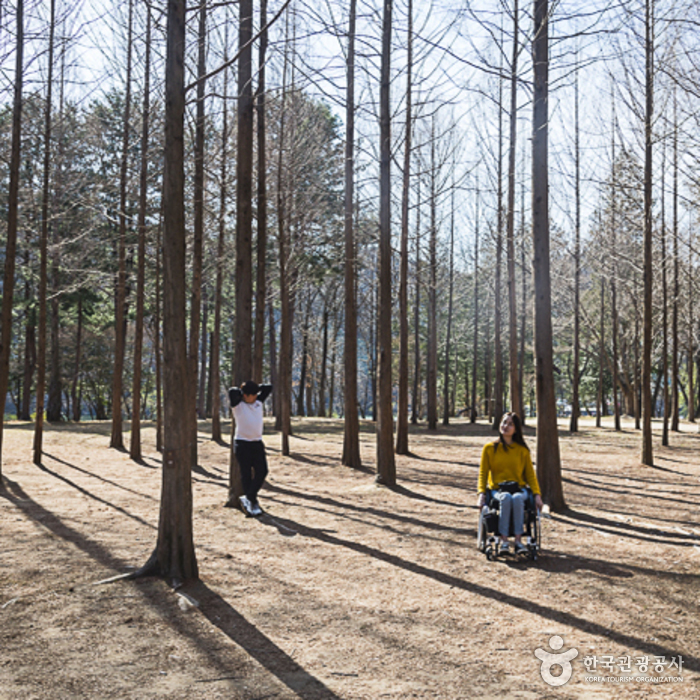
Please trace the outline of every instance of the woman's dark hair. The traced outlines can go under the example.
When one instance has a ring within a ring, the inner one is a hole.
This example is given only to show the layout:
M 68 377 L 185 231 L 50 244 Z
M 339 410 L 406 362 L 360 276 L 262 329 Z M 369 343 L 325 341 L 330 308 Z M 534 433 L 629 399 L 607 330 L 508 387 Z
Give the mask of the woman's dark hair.
M 514 412 L 506 412 L 501 419 L 501 423 L 506 417 L 510 417 L 515 429 L 512 440 L 516 443 L 524 447 L 529 451 L 529 447 L 525 441 L 522 428 L 522 423 L 520 417 Z M 498 440 L 494 441 L 495 450 L 497 450 L 499 443 L 503 445 L 505 451 L 507 451 L 508 446 L 500 432 L 500 424 L 499 427 L 499 436 Z

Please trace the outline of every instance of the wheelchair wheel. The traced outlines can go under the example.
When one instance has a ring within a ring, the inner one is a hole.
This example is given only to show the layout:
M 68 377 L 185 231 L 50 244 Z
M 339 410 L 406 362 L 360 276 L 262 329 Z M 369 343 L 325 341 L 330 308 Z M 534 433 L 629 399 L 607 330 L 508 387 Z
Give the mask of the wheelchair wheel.
M 487 530 L 484 513 L 482 508 L 479 513 L 478 523 L 477 528 L 477 546 L 480 551 L 483 552 L 486 550 L 486 544 L 488 535 Z
M 532 541 L 529 547 L 529 558 L 534 561 L 537 560 L 539 553 L 541 550 L 541 532 L 542 534 L 541 525 L 540 514 L 539 510 L 536 510 L 532 523 Z

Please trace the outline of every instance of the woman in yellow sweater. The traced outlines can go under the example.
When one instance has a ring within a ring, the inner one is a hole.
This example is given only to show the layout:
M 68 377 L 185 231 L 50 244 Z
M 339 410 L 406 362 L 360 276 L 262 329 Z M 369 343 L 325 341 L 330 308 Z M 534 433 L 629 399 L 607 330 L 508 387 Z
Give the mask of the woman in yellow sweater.
M 514 549 L 516 553 L 527 550 L 521 541 L 524 525 L 524 511 L 527 495 L 523 488 L 527 485 L 532 490 L 538 510 L 542 508 L 541 492 L 533 466 L 529 449 L 523 437 L 522 426 L 519 416 L 510 412 L 503 415 L 499 430 L 500 435 L 498 440 L 486 444 L 483 448 L 478 479 L 478 508 L 483 508 L 492 497 L 500 500 L 499 533 L 501 538 L 500 553 L 507 553 L 511 550 L 508 541 L 511 513 L 513 517 Z M 499 491 L 498 486 L 504 482 L 516 482 L 522 488 L 514 493 Z

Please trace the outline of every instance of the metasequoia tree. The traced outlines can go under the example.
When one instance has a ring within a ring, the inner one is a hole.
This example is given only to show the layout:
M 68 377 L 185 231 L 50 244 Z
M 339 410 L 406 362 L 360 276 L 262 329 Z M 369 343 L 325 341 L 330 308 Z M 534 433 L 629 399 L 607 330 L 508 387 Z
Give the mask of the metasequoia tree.
M 165 90 L 165 137 L 163 191 L 164 236 L 163 244 L 163 344 L 164 436 L 161 501 L 156 548 L 146 564 L 129 576 L 160 575 L 176 587 L 185 581 L 199 578 L 193 538 L 192 515 L 191 451 L 189 444 L 191 437 L 191 416 L 183 408 L 191 396 L 189 385 L 191 377 L 187 355 L 185 267 L 186 263 L 184 136 L 185 89 L 184 84 L 185 0 L 168 0 Z
M 356 0 L 350 0 L 349 16 L 347 60 L 346 133 L 344 172 L 345 185 L 344 200 L 344 244 L 345 248 L 344 293 L 345 326 L 344 339 L 344 368 L 345 380 L 344 403 L 344 436 L 342 464 L 358 469 L 361 465 L 359 438 L 359 423 L 357 401 L 357 315 L 356 274 L 357 262 L 353 212 L 354 204 L 354 163 L 355 64 Z
M 21 146 L 22 104 L 24 38 L 24 0 L 17 0 L 16 11 L 16 48 L 14 94 L 12 117 L 12 134 L 10 160 L 10 178 L 7 209 L 7 225 L 1 318 L 0 353 L 0 394 L 2 398 L 3 412 L 8 385 L 12 332 L 12 315 L 16 257 Z M 2 479 L 2 443 L 4 420 L 0 424 L 0 483 Z
M 141 378 L 143 347 L 146 247 L 146 221 L 147 199 L 150 114 L 150 70 L 151 48 L 151 8 L 147 6 L 147 21 L 146 32 L 142 122 L 140 175 L 139 184 L 138 237 L 137 285 L 136 298 L 136 313 L 134 337 L 134 344 L 131 435 L 130 440 L 130 455 L 133 460 L 141 460 Z
M 133 0 L 129 0 L 128 9 L 127 52 L 126 77 L 121 160 L 120 167 L 120 188 L 118 250 L 118 268 L 116 280 L 115 309 L 115 349 L 112 392 L 112 427 L 110 447 L 124 450 L 123 435 L 122 406 L 123 374 L 126 343 L 126 267 L 127 189 L 127 174 L 129 151 L 131 92 L 133 22 Z
M 391 190 L 390 174 L 391 152 L 390 73 L 390 61 L 392 22 L 392 0 L 384 0 L 382 27 L 382 40 L 380 94 L 380 201 L 379 224 L 379 264 L 378 363 L 378 386 L 377 457 L 377 482 L 392 487 L 396 484 L 396 472 L 393 441 L 392 379 L 391 278 L 391 230 L 390 226 Z
M 652 368 L 652 276 L 653 272 L 652 261 L 653 203 L 652 198 L 652 125 L 654 104 L 653 99 L 653 72 L 654 68 L 653 45 L 653 18 L 654 0 L 646 0 L 645 7 L 645 103 L 644 126 L 645 153 L 644 168 L 644 212 L 643 297 L 644 301 L 643 314 L 642 417 L 643 421 L 641 463 L 653 467 L 651 378 Z
M 400 264 L 399 299 L 399 331 L 400 337 L 396 450 L 396 454 L 408 454 L 408 423 L 409 339 L 408 316 L 408 254 L 410 179 L 412 136 L 412 74 L 413 52 L 413 0 L 408 0 L 407 12 L 408 16 L 406 102 L 405 134 L 402 185 Z
M 254 108 L 252 83 L 253 0 L 242 0 L 239 4 L 239 50 L 238 75 L 236 184 L 236 293 L 234 383 L 237 387 L 252 377 L 252 343 L 253 339 L 252 308 L 253 289 L 252 278 L 252 219 L 253 167 L 253 124 Z M 243 492 L 239 469 L 234 450 L 233 434 L 231 441 L 229 473 L 229 500 L 227 505 L 239 507 L 238 498 Z
M 511 410 L 523 417 L 522 392 L 519 373 L 516 286 L 515 265 L 515 177 L 517 130 L 517 81 L 518 59 L 520 49 L 519 36 L 519 7 L 518 0 L 514 0 L 513 13 L 513 44 L 510 71 L 509 153 L 508 162 L 506 238 L 509 314 L 509 370 L 510 404 Z
M 205 106 L 207 19 L 207 0 L 200 0 L 198 24 L 198 49 L 194 157 L 193 193 L 194 197 L 192 275 L 190 305 L 190 329 L 188 354 L 191 376 L 190 386 L 192 393 L 186 409 L 190 415 L 191 435 L 191 457 L 193 466 L 197 465 L 197 396 L 199 347 L 202 305 L 202 284 L 204 221 L 204 183 L 205 177 L 204 164 L 206 115 Z
M 266 302 L 267 210 L 267 169 L 265 85 L 266 78 L 265 67 L 268 41 L 267 22 L 267 0 L 260 0 L 260 37 L 258 55 L 258 81 L 255 97 L 255 108 L 257 116 L 257 260 L 255 330 L 253 368 L 253 377 L 259 382 L 263 382 L 263 358 Z
M 43 433 L 45 393 L 46 359 L 47 295 L 47 267 L 49 224 L 50 172 L 51 151 L 53 62 L 54 54 L 55 12 L 55 0 L 51 0 L 50 9 L 49 43 L 44 132 L 44 151 L 42 193 L 42 209 L 40 243 L 39 307 L 39 331 L 37 361 L 38 367 L 35 424 L 33 447 L 33 462 L 39 466 L 42 460 L 43 446 Z
M 430 167 L 430 225 L 429 248 L 428 315 L 428 336 L 426 366 L 427 416 L 428 429 L 433 430 L 437 429 L 437 177 L 435 119 L 433 115 L 431 130 Z
M 548 0 L 534 0 L 533 70 L 534 76 L 532 135 L 532 218 L 534 265 L 535 307 L 535 363 L 537 406 L 537 473 L 544 501 L 556 512 L 566 508 L 562 485 L 555 393 L 554 389 L 553 344 L 551 314 L 550 247 L 548 185 L 548 72 L 549 62 L 548 47 L 549 25 Z
M 473 294 L 473 307 L 474 311 L 473 328 L 472 366 L 472 378 L 470 416 L 470 422 L 475 423 L 478 415 L 477 404 L 477 381 L 478 359 L 479 337 L 479 318 L 480 314 L 479 293 L 479 265 L 480 213 L 479 209 L 480 197 L 479 183 L 477 178 L 475 197 L 475 220 L 474 243 L 474 264 L 473 277 L 474 281 Z
M 580 410 L 579 388 L 580 382 L 580 289 L 581 267 L 581 221 L 580 188 L 580 152 L 579 129 L 579 69 L 577 64 L 575 75 L 574 118 L 574 134 L 575 202 L 574 247 L 574 308 L 573 369 L 571 403 L 570 430 L 573 433 L 578 431 L 578 421 Z

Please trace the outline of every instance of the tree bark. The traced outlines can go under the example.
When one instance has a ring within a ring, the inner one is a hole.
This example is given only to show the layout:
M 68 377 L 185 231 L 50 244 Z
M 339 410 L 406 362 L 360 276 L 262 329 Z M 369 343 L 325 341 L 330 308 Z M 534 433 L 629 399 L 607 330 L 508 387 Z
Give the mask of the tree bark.
M 129 0 L 129 11 L 127 42 L 127 59 L 124 116 L 120 176 L 120 197 L 118 251 L 118 269 L 116 283 L 115 316 L 115 355 L 112 392 L 112 427 L 110 447 L 120 450 L 124 450 L 122 411 L 123 373 L 126 342 L 126 236 L 127 178 L 130 122 L 133 20 L 133 0 Z
M 380 88 L 380 201 L 379 224 L 379 294 L 378 339 L 379 345 L 378 376 L 377 469 L 376 482 L 391 487 L 396 485 L 396 472 L 393 442 L 392 377 L 392 363 L 391 232 L 391 186 L 390 175 L 391 153 L 390 66 L 392 19 L 392 0 L 384 0 L 382 31 L 381 79 Z
M 535 361 L 537 404 L 537 472 L 543 499 L 553 511 L 563 511 L 566 507 L 563 493 L 554 385 L 551 313 L 550 247 L 549 232 L 548 177 L 548 29 L 549 25 L 548 0 L 534 0 L 534 38 L 533 55 L 534 83 L 532 159 L 534 277 L 535 289 Z
M 437 168 L 435 160 L 435 119 L 433 115 L 431 134 L 430 202 L 429 272 L 428 297 L 428 335 L 426 383 L 427 395 L 427 414 L 428 430 L 435 430 L 437 426 L 437 268 Z
M 454 182 L 451 197 L 450 247 L 449 275 L 448 310 L 447 318 L 446 341 L 444 367 L 443 392 L 443 414 L 442 425 L 449 425 L 450 403 L 450 385 L 454 386 L 454 382 L 450 382 L 450 360 L 454 286 L 454 218 L 455 214 L 454 203 Z
M 252 348 L 253 335 L 252 314 L 253 284 L 252 279 L 252 237 L 253 145 L 254 133 L 253 124 L 254 106 L 252 92 L 252 64 L 253 0 L 241 0 L 239 4 L 239 38 L 238 85 L 236 186 L 236 300 L 234 384 L 238 386 L 252 378 L 253 367 Z M 235 455 L 233 434 L 232 433 L 229 472 L 229 505 L 238 507 L 238 497 L 243 494 L 240 472 Z
M 143 569 L 159 574 L 176 586 L 185 581 L 199 578 L 193 539 L 190 430 L 191 417 L 183 408 L 191 395 L 189 384 L 191 375 L 187 356 L 185 268 L 186 237 L 184 203 L 184 113 L 185 101 L 184 80 L 185 0 L 168 0 L 165 102 L 165 141 L 163 186 L 164 238 L 163 302 L 164 310 L 164 444 L 161 499 L 157 545 L 153 556 Z
M 507 220 L 506 225 L 509 315 L 509 373 L 510 395 L 510 410 L 520 414 L 522 401 L 519 367 L 518 346 L 517 313 L 515 261 L 515 242 L 514 238 L 515 224 L 515 178 L 517 134 L 517 82 L 518 56 L 520 47 L 519 38 L 519 5 L 518 0 L 514 0 L 513 17 L 513 45 L 511 65 L 510 100 L 510 130 L 508 171 Z
M 408 416 L 409 348 L 408 299 L 408 260 L 409 214 L 412 135 L 412 75 L 413 53 L 413 0 L 408 0 L 407 13 L 408 29 L 407 46 L 406 113 L 402 189 L 400 264 L 399 299 L 399 329 L 400 337 L 398 391 L 396 453 L 404 455 L 409 453 L 408 436 Z
M 571 402 L 570 433 L 578 433 L 578 421 L 580 410 L 579 388 L 580 380 L 580 288 L 581 266 L 581 242 L 580 238 L 581 222 L 580 179 L 580 145 L 579 122 L 579 68 L 577 63 L 575 77 L 575 99 L 574 110 L 575 132 L 575 233 L 574 250 L 574 317 L 573 362 L 572 395 Z
M 18 219 L 18 202 L 20 170 L 22 109 L 24 37 L 24 0 L 17 0 L 16 11 L 17 22 L 15 75 L 12 120 L 12 133 L 7 211 L 7 227 L 3 286 L 2 309 L 0 313 L 2 321 L 0 340 L 0 394 L 4 413 L 4 404 L 9 382 L 9 364 L 11 349 L 12 327 L 12 314 L 15 274 Z M 0 483 L 2 479 L 2 446 L 4 419 L 0 424 Z
M 642 416 L 643 420 L 641 462 L 648 466 L 653 466 L 651 382 L 652 362 L 652 276 L 653 272 L 652 263 L 653 204 L 652 199 L 652 139 L 653 101 L 653 72 L 654 68 L 653 51 L 653 0 L 646 0 L 645 33 L 645 56 L 646 60 L 645 81 L 645 154 L 644 177 L 644 252 L 643 263 L 644 277 L 643 281 L 644 287 L 643 295 L 644 301 L 642 386 Z
M 263 363 L 266 307 L 267 269 L 266 261 L 267 257 L 267 160 L 266 137 L 266 98 L 265 65 L 268 42 L 267 23 L 267 0 L 260 0 L 260 22 L 261 32 L 258 55 L 258 83 L 255 98 L 255 110 L 257 114 L 257 259 L 255 333 L 253 367 L 253 377 L 260 384 L 263 380 Z
M 356 469 L 361 467 L 359 431 L 357 372 L 357 324 L 356 271 L 357 267 L 353 212 L 354 204 L 354 126 L 355 106 L 354 102 L 356 9 L 356 0 L 350 0 L 349 17 L 347 63 L 346 130 L 345 156 L 344 229 L 345 262 L 344 279 L 344 303 L 345 321 L 344 344 L 344 370 L 345 378 L 344 401 L 344 436 L 342 464 Z
M 147 6 L 147 20 L 145 50 L 144 84 L 139 195 L 137 284 L 136 301 L 136 315 L 134 341 L 133 380 L 132 396 L 133 400 L 133 411 L 130 440 L 130 455 L 132 460 L 141 460 L 141 385 L 144 321 L 146 238 L 146 221 L 148 174 L 148 153 L 150 118 L 150 69 L 151 47 L 151 9 Z
M 503 238 L 503 136 L 502 102 L 503 84 L 502 78 L 499 83 L 498 122 L 497 189 L 497 220 L 496 243 L 496 261 L 494 279 L 494 336 L 495 376 L 493 390 L 493 398 L 491 418 L 493 430 L 498 430 L 504 410 L 503 403 L 503 359 L 501 334 L 502 320 L 501 292 L 502 278 Z
M 474 288 L 473 297 L 474 319 L 473 346 L 472 369 L 472 379 L 470 417 L 470 422 L 475 424 L 478 412 L 477 403 L 477 394 L 479 334 L 479 317 L 480 313 L 479 296 L 479 244 L 480 230 L 479 205 L 480 195 L 479 186 L 477 180 L 476 192 L 475 232 L 474 237 Z
M 47 302 L 47 276 L 49 220 L 49 193 L 51 138 L 52 121 L 51 117 L 53 72 L 53 58 L 55 23 L 55 0 L 51 0 L 51 11 L 47 81 L 47 92 L 45 117 L 42 208 L 42 217 L 40 242 L 39 309 L 35 424 L 33 446 L 33 463 L 41 466 L 43 450 L 43 434 L 46 380 Z M 10 260 L 9 250 L 10 240 L 10 219 L 12 208 L 8 214 L 8 249 L 7 260 Z M 18 3 L 18 31 L 22 30 L 21 8 Z M 10 207 L 12 207 L 12 180 L 10 186 Z M 6 327 L 5 317 L 3 314 L 3 335 Z M 6 306 L 6 300 L 3 298 L 3 313 Z M 4 405 L 5 391 L 1 394 Z M 8 305 L 11 310 L 12 296 Z M 14 155 L 14 132 L 13 134 L 13 157 Z M 16 217 L 14 223 L 16 239 Z M 18 53 L 19 51 L 19 34 L 18 36 Z M 11 259 L 14 265 L 14 254 Z

